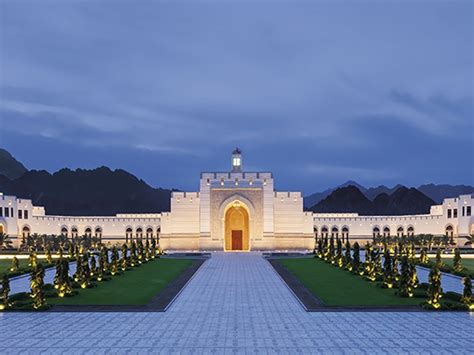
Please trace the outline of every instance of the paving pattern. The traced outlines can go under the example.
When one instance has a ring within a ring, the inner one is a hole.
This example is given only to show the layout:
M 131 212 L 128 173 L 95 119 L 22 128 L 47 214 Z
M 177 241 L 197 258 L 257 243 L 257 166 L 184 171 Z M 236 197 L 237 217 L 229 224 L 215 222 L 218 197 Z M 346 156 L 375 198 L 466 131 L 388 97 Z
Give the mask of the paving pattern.
M 158 353 L 275 353 L 318 353 L 443 353 L 472 354 L 474 347 L 473 339 L 474 315 L 466 313 L 396 312 L 336 312 L 306 313 L 299 303 L 266 260 L 257 253 L 217 253 L 203 265 L 167 312 L 163 313 L 8 313 L 0 314 L 0 333 L 2 337 L 2 352 L 13 353 L 23 352 L 68 353 Z

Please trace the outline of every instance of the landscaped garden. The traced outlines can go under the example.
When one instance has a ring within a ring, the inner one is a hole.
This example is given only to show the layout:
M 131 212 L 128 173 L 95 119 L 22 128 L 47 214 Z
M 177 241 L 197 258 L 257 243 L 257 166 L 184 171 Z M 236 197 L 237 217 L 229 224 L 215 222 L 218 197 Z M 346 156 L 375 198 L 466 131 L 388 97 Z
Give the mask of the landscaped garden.
M 169 259 L 161 258 L 154 260 L 121 275 L 114 277 L 109 281 L 102 284 L 98 287 L 79 289 L 77 295 L 73 297 L 62 298 L 58 297 L 48 300 L 50 304 L 57 305 L 145 305 L 170 282 L 176 278 L 192 264 L 192 260 L 186 259 Z
M 306 258 L 278 259 L 279 263 L 283 266 L 295 277 L 325 306 L 362 307 L 376 307 L 393 306 L 397 307 L 412 306 L 420 306 L 427 309 L 464 310 L 474 309 L 474 300 L 472 296 L 472 283 L 469 270 L 465 267 L 459 249 L 455 249 L 451 267 L 445 265 L 441 257 L 442 248 L 438 248 L 436 259 L 431 263 L 428 257 L 426 247 L 422 248 L 420 256 L 416 256 L 414 243 L 400 242 L 390 245 L 387 241 L 381 245 L 376 242 L 366 244 L 364 249 L 365 257 L 362 262 L 360 254 L 362 251 L 357 241 L 352 247 L 347 239 L 344 247 L 341 239 L 327 236 L 318 240 L 314 258 Z M 452 292 L 443 293 L 441 285 L 441 272 L 444 268 L 463 276 L 464 291 L 462 295 Z M 417 276 L 416 265 L 423 265 L 431 268 L 428 283 L 420 284 Z
M 0 264 L 0 270 L 3 274 L 0 287 L 0 310 L 45 310 L 54 305 L 66 306 L 71 305 L 81 306 L 102 305 L 112 306 L 117 305 L 138 306 L 147 304 L 168 285 L 194 264 L 194 260 L 182 259 L 160 258 L 161 252 L 154 238 L 144 241 L 140 239 L 122 245 L 109 248 L 99 242 L 90 243 L 90 237 L 85 236 L 72 240 L 65 240 L 57 245 L 53 256 L 51 244 L 36 245 L 31 248 L 27 259 L 3 259 Z M 10 277 L 24 273 L 30 273 L 30 291 L 10 295 Z M 44 284 L 46 267 L 55 266 L 54 284 Z M 45 254 L 45 259 L 38 259 L 36 249 L 40 249 Z M 69 271 L 70 266 L 75 264 L 75 273 Z M 180 291 L 175 287 L 171 293 Z

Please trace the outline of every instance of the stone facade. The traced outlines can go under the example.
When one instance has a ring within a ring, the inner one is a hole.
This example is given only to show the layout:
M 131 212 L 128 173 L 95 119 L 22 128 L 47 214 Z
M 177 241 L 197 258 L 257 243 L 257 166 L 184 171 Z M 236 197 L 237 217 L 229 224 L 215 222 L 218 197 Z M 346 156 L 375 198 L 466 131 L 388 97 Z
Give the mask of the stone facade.
M 474 234 L 474 196 L 464 195 L 454 198 L 445 199 L 441 205 L 432 206 L 430 214 L 403 216 L 360 216 L 354 213 L 317 214 L 303 211 L 303 198 L 300 192 L 275 192 L 272 173 L 268 172 L 243 172 L 241 168 L 242 157 L 237 149 L 232 155 L 232 172 L 206 172 L 201 174 L 198 192 L 172 192 L 170 212 L 143 214 L 119 214 L 115 216 L 49 216 L 43 207 L 33 206 L 30 200 L 0 194 L 0 232 L 8 233 L 16 247 L 26 234 L 64 234 L 69 237 L 86 234 L 100 236 L 103 242 L 112 244 L 138 238 L 159 237 L 162 249 L 183 250 L 225 250 L 225 239 L 229 237 L 229 223 L 226 219 L 226 211 L 233 207 L 245 209 L 248 220 L 243 225 L 248 226 L 248 231 L 242 231 L 244 250 L 313 250 L 316 236 L 334 235 L 362 243 L 376 235 L 391 235 L 428 234 L 452 236 L 458 245 L 463 246 L 469 234 Z

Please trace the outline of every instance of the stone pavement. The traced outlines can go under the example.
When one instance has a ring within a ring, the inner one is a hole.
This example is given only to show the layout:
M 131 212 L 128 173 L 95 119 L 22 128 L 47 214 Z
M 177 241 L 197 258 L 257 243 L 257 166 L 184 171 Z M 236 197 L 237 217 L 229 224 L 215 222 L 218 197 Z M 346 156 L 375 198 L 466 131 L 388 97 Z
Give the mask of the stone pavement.
M 215 253 L 202 267 L 166 313 L 0 313 L 1 352 L 38 352 L 117 353 L 158 353 L 252 353 L 297 352 L 316 353 L 384 353 L 407 352 L 472 354 L 474 347 L 473 342 L 474 316 L 467 313 L 393 312 L 340 312 L 306 313 L 301 306 L 267 261 L 258 253 Z

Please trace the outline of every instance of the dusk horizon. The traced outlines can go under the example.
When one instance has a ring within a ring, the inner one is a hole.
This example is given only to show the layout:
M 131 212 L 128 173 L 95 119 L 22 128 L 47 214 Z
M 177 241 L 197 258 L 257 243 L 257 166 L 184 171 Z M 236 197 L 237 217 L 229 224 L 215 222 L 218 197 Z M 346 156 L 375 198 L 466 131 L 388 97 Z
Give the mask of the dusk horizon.
M 472 2 L 443 3 L 377 4 L 365 2 L 350 4 L 302 4 L 234 3 L 227 7 L 212 3 L 193 4 L 140 3 L 134 7 L 122 2 L 109 8 L 106 3 L 88 3 L 76 2 L 46 7 L 34 3 L 5 1 L 0 5 L 4 15 L 1 27 L 0 144 L 29 168 L 54 172 L 64 167 L 89 169 L 101 166 L 126 170 L 155 187 L 195 190 L 200 171 L 229 171 L 229 153 L 237 146 L 243 150 L 243 169 L 249 171 L 269 171 L 279 178 L 276 189 L 302 191 L 306 195 L 352 180 L 368 187 L 382 185 L 473 184 L 474 166 L 463 161 L 474 152 L 474 120 Z

